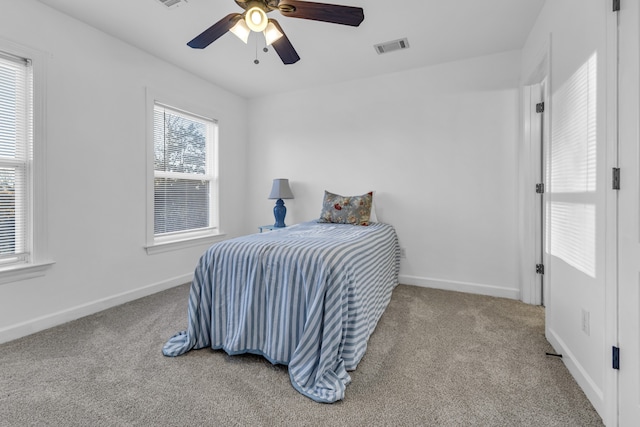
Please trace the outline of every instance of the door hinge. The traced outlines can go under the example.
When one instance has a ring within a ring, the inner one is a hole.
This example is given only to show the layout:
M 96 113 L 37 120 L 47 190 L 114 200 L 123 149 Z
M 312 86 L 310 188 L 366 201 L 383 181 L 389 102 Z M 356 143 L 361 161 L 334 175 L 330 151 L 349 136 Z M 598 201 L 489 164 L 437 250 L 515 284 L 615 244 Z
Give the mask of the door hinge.
M 542 264 L 536 264 L 536 274 L 540 274 L 544 275 L 544 265 Z
M 545 187 L 544 183 L 540 183 L 536 184 L 536 193 L 539 194 L 544 194 L 545 192 Z
M 536 113 L 543 113 L 544 111 L 544 102 L 541 102 L 536 104 Z
M 618 347 L 614 346 L 612 348 L 612 368 L 618 370 L 620 369 L 620 350 Z
M 613 0 L 612 3 L 613 7 L 613 11 L 615 12 L 620 11 L 620 0 Z
M 612 189 L 616 190 L 620 190 L 620 168 L 612 168 Z

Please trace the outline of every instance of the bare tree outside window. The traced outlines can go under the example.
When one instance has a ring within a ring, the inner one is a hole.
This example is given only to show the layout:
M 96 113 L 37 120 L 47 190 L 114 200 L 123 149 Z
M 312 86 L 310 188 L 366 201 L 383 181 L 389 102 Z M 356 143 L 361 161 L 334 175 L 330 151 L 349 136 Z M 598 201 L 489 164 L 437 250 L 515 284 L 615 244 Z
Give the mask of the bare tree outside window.
M 198 117 L 191 117 L 184 113 L 171 110 L 158 104 L 154 110 L 154 231 L 155 235 L 200 229 L 210 227 L 211 179 L 210 166 L 207 162 L 210 136 L 212 123 Z

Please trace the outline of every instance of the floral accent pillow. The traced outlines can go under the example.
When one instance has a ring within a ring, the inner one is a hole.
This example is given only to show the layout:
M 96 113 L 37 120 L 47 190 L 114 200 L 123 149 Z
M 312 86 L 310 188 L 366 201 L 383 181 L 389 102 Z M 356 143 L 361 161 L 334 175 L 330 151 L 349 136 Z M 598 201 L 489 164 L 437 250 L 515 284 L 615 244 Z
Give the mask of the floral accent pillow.
M 373 192 L 357 196 L 342 196 L 325 191 L 323 202 L 322 211 L 318 222 L 325 223 L 331 223 L 350 224 L 366 226 L 369 225 L 373 196 Z

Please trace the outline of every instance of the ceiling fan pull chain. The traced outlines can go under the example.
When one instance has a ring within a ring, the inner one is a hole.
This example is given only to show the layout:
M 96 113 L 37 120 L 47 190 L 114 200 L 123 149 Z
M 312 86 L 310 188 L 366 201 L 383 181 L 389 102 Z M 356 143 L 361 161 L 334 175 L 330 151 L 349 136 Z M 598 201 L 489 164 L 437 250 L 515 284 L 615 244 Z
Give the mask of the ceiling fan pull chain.
M 257 46 L 258 42 L 258 38 L 256 37 L 254 37 L 255 41 L 255 57 L 254 64 L 258 65 L 259 64 L 258 55 L 258 48 Z

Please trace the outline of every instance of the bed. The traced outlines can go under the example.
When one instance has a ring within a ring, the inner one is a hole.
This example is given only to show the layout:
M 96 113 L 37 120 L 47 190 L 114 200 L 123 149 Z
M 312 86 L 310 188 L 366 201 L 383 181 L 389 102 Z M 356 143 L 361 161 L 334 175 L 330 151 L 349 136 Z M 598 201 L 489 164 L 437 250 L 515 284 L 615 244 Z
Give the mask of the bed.
M 199 260 L 190 289 L 187 330 L 178 333 L 168 340 L 162 349 L 165 356 L 178 356 L 191 350 L 205 348 L 222 349 L 230 355 L 249 353 L 261 355 L 273 363 L 287 365 L 291 382 L 296 390 L 315 401 L 329 403 L 343 399 L 346 387 L 351 380 L 348 371 L 355 370 L 366 350 L 368 340 L 387 305 L 398 282 L 399 264 L 399 247 L 394 227 L 383 223 L 371 223 L 366 226 L 311 221 L 269 232 L 260 233 L 219 242 L 208 249 Z

